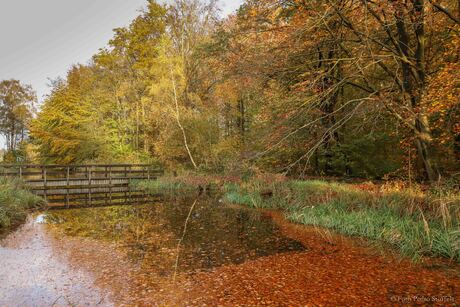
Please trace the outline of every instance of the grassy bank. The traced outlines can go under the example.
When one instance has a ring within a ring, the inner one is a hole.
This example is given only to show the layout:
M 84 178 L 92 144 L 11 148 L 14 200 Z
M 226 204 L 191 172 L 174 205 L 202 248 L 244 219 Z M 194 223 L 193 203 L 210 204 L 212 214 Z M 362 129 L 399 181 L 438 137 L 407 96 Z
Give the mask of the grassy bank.
M 44 203 L 43 199 L 34 195 L 25 189 L 19 181 L 9 180 L 5 178 L 0 178 L 0 232 L 2 232 L 9 228 L 16 226 L 25 221 L 28 210 L 35 209 L 42 207 Z
M 157 180 L 146 180 L 134 181 L 131 183 L 131 187 L 137 190 L 138 189 L 142 190 L 151 195 L 159 195 L 174 196 L 178 196 L 185 193 L 195 192 L 197 189 L 197 187 L 193 185 L 189 185 L 183 182 L 177 181 L 167 178 L 160 178 Z
M 407 188 L 397 184 L 388 184 L 384 185 L 331 183 L 323 181 L 286 181 L 269 183 L 256 181 L 240 185 L 231 184 L 226 186 L 225 200 L 228 202 L 242 204 L 258 208 L 273 208 L 283 210 L 289 220 L 298 223 L 329 228 L 346 235 L 363 237 L 390 244 L 396 248 L 401 254 L 415 258 L 426 256 L 444 257 L 460 261 L 460 194 L 441 189 L 423 190 L 419 188 Z
M 392 183 L 377 185 L 371 183 L 359 184 L 350 184 L 317 180 L 303 181 L 292 181 L 282 177 L 264 176 L 247 180 L 217 177 L 184 177 L 164 178 L 157 181 L 145 181 L 136 183 L 150 193 L 176 196 L 187 195 L 204 187 L 214 187 L 222 192 L 224 202 L 259 208 L 279 209 L 283 211 L 288 219 L 296 223 L 328 228 L 347 235 L 363 237 L 391 245 L 402 254 L 416 259 L 425 256 L 446 257 L 460 262 L 460 194 L 452 188 L 433 188 L 424 190 L 420 187 L 407 187 L 400 183 Z
M 131 186 L 135 189 L 140 189 L 152 195 L 160 195 L 168 197 L 180 197 L 185 196 L 185 197 L 200 193 L 212 193 L 222 191 L 225 184 L 234 181 L 234 178 L 230 178 L 219 176 L 206 176 L 187 175 L 181 176 L 170 177 L 166 176 L 159 178 L 156 180 L 140 180 L 131 182 Z

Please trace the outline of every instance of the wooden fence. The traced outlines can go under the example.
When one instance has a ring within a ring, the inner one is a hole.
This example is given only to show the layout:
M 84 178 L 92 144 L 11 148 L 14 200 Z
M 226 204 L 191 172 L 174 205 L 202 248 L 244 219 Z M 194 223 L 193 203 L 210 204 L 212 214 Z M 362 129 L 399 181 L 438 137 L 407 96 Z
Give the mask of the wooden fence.
M 19 178 L 24 181 L 27 187 L 35 194 L 43 197 L 52 207 L 60 206 L 64 206 L 68 207 L 77 205 L 84 206 L 106 205 L 120 203 L 132 203 L 147 198 L 143 191 L 133 190 L 130 184 L 133 180 L 143 180 L 154 179 L 163 174 L 162 170 L 156 167 L 150 165 L 136 164 L 109 164 L 107 165 L 0 165 L 0 175 L 2 176 Z

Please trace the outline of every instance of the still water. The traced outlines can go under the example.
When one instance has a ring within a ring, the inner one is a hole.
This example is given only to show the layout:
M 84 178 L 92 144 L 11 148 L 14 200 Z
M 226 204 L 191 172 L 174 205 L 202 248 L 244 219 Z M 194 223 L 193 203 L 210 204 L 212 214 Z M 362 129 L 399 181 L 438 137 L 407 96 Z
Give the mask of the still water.
M 460 270 L 445 261 L 429 260 L 423 264 L 415 264 L 409 260 L 378 253 L 355 239 L 333 234 L 328 231 L 289 223 L 280 213 L 256 210 L 224 204 L 218 200 L 203 197 L 198 199 L 174 200 L 147 204 L 94 208 L 71 209 L 45 212 L 32 218 L 22 227 L 0 242 L 0 306 L 212 306 L 269 305 L 284 306 L 321 305 L 392 306 L 396 299 L 410 297 L 433 297 L 443 299 L 443 305 L 456 305 L 460 296 Z
M 48 212 L 44 220 L 68 236 L 88 237 L 115 243 L 119 247 L 125 250 L 130 260 L 148 270 L 155 271 L 165 276 L 173 274 L 176 267 L 177 254 L 179 254 L 177 272 L 192 272 L 198 270 L 207 270 L 227 264 L 238 264 L 256 258 L 280 253 L 305 250 L 304 246 L 299 242 L 284 236 L 277 225 L 269 216 L 258 211 L 240 207 L 226 205 L 210 199 L 184 200 L 135 206 L 117 206 L 117 207 L 74 209 Z M 186 233 L 183 232 L 187 220 Z

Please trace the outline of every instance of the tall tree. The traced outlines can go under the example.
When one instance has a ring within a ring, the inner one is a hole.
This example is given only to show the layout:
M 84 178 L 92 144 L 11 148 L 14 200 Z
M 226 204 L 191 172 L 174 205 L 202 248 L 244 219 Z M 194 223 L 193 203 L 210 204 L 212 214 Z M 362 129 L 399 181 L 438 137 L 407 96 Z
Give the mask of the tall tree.
M 5 80 L 0 83 L 0 132 L 6 139 L 7 151 L 13 151 L 17 150 L 21 142 L 24 141 L 27 136 L 27 126 L 32 118 L 34 111 L 34 105 L 36 101 L 36 95 L 31 86 L 22 84 L 17 80 Z

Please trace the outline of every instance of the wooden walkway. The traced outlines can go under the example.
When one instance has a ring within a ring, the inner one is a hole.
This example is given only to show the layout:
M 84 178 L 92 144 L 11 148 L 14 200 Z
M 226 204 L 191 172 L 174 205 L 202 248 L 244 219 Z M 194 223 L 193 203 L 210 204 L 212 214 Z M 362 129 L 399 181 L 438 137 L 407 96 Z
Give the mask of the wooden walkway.
M 94 206 L 131 203 L 141 201 L 146 199 L 146 195 L 141 191 L 133 189 L 129 184 L 134 180 L 145 180 L 154 179 L 163 174 L 163 171 L 150 165 L 136 164 L 111 164 L 109 165 L 0 165 L 0 176 L 20 178 L 33 193 L 42 197 L 48 202 L 51 207 Z

